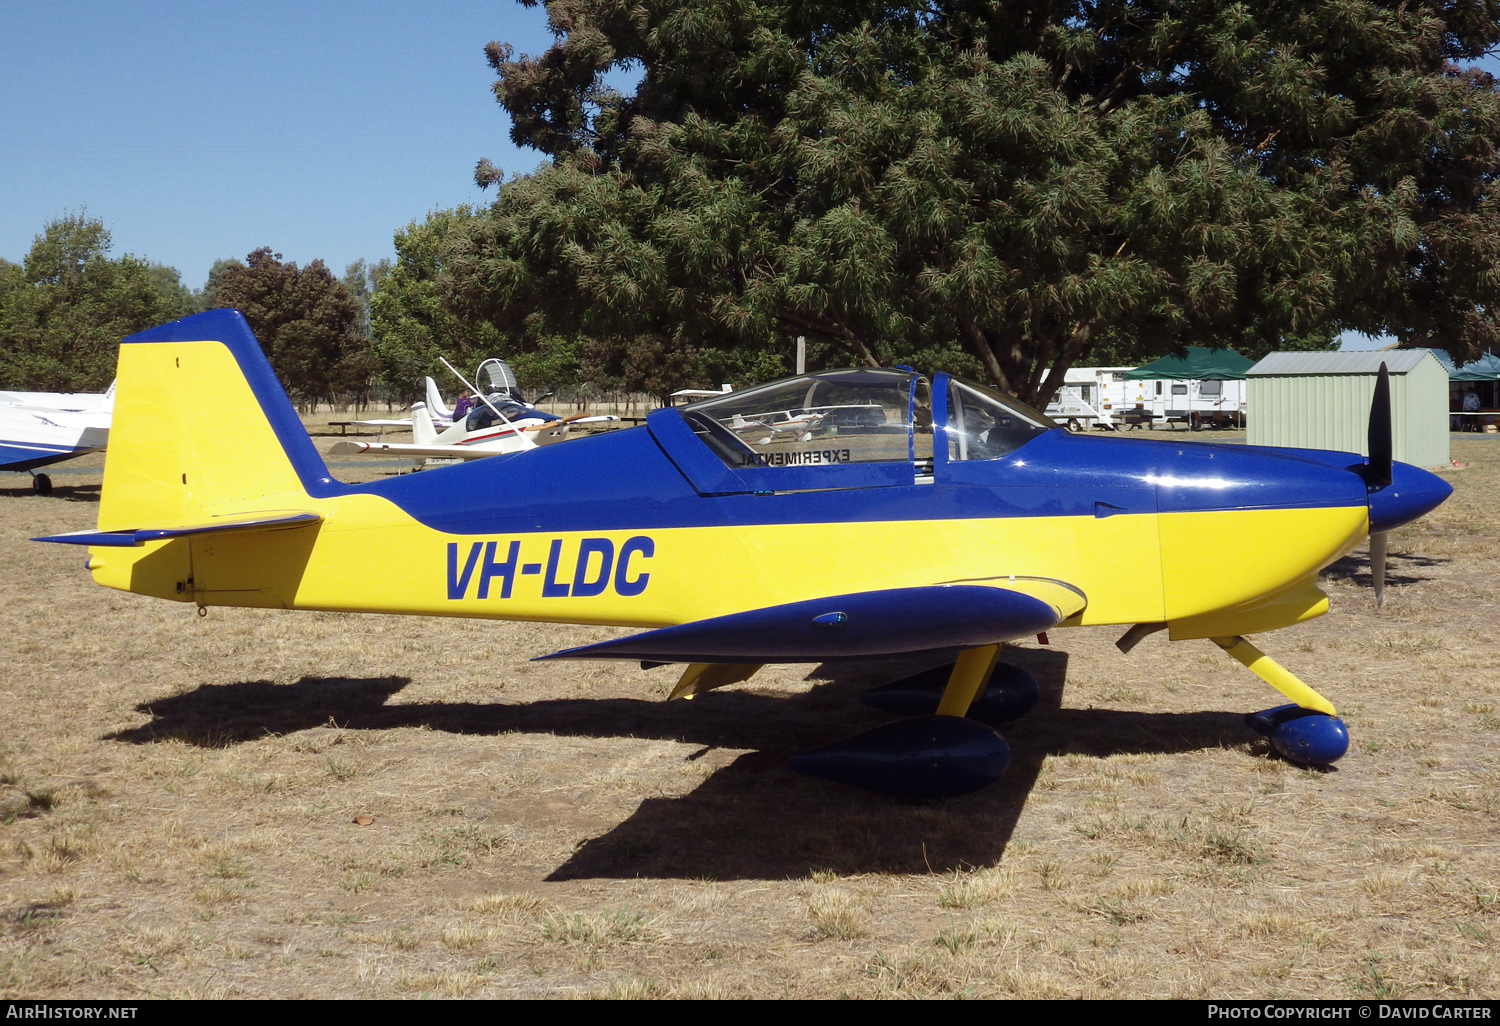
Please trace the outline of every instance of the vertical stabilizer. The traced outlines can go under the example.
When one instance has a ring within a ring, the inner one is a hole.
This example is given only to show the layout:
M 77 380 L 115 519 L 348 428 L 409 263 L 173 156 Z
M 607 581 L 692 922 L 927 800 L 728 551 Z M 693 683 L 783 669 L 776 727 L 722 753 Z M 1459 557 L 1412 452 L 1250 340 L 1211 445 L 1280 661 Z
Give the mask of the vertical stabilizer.
M 432 377 L 428 376 L 425 380 L 426 396 L 426 404 L 430 411 L 445 420 L 452 421 L 452 411 L 445 405 L 437 385 Z
M 345 490 L 334 482 L 243 317 L 237 311 L 216 309 L 124 338 L 120 349 L 112 423 L 99 511 L 100 531 L 299 506 L 307 495 L 329 496 Z

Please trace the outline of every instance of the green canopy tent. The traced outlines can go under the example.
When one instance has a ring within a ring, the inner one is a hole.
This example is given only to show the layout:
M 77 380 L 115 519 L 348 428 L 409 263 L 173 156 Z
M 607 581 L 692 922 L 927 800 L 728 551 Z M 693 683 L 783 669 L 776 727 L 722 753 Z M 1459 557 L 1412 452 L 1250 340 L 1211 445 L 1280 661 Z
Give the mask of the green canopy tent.
M 1479 381 L 1493 381 L 1500 380 L 1500 358 L 1487 352 L 1477 359 L 1458 368 L 1449 375 L 1450 381 L 1472 382 Z
M 1124 380 L 1162 379 L 1169 380 L 1243 380 L 1248 370 L 1256 363 L 1230 349 L 1212 349 L 1204 347 L 1187 347 L 1185 357 L 1169 356 L 1158 359 L 1124 373 Z
M 1459 430 L 1488 430 L 1486 425 L 1494 422 L 1493 411 L 1500 407 L 1500 357 L 1486 352 L 1475 360 L 1465 364 L 1450 373 L 1450 400 L 1454 414 L 1449 421 Z M 1477 409 L 1464 408 L 1464 402 L 1468 393 L 1473 393 L 1477 400 Z

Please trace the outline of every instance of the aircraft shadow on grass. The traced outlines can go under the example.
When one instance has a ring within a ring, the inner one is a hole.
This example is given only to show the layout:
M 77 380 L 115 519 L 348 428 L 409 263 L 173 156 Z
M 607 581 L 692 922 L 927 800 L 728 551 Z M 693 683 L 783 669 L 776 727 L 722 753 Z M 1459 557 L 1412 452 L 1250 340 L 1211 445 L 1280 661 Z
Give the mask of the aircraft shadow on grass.
M 458 734 L 491 735 L 515 731 L 578 736 L 655 738 L 700 746 L 689 761 L 718 748 L 748 750 L 683 796 L 645 799 L 625 821 L 583 844 L 548 879 L 645 877 L 664 878 L 775 879 L 803 876 L 812 868 L 859 872 L 921 873 L 992 864 L 1002 856 L 1047 756 L 1071 754 L 1171 753 L 1250 744 L 1266 749 L 1237 712 L 1153 713 L 1061 707 L 1068 655 L 1054 651 L 1015 648 L 1006 658 L 1035 674 L 1042 687 L 1041 701 L 1027 716 L 1001 728 L 1012 747 L 1012 766 L 998 782 L 975 794 L 941 803 L 904 802 L 794 773 L 786 766 L 789 754 L 850 735 L 891 718 L 857 703 L 858 691 L 893 677 L 892 663 L 823 664 L 810 678 L 823 682 L 802 695 L 780 696 L 741 691 L 712 693 L 687 702 L 610 699 L 554 700 L 510 705 L 469 703 L 385 704 L 410 678 L 306 678 L 290 686 L 260 681 L 208 686 L 137 707 L 153 717 L 151 723 L 105 737 L 130 744 L 176 739 L 207 748 L 325 725 L 368 730 L 423 726 Z
M 96 504 L 100 501 L 101 489 L 100 484 L 84 484 L 74 485 L 57 483 L 55 478 L 52 489 L 47 498 L 51 500 L 57 500 L 69 502 L 83 502 Z M 0 488 L 15 494 L 31 495 L 33 491 L 30 478 L 17 476 L 13 481 L 0 481 Z

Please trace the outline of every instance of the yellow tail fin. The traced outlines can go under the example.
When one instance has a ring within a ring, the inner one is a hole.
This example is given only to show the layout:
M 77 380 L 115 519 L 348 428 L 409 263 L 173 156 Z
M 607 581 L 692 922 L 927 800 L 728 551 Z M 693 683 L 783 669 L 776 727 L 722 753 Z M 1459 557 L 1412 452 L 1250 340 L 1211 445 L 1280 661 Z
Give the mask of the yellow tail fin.
M 348 491 L 332 480 L 243 317 L 236 311 L 218 310 L 177 321 L 127 338 L 122 344 L 97 530 L 44 539 L 91 546 L 89 567 L 99 585 L 206 605 L 284 606 L 291 603 L 323 520 L 317 501 Z
M 330 494 L 341 489 L 332 481 L 240 313 L 219 309 L 126 338 L 120 350 L 112 430 L 106 458 L 98 525 L 100 530 L 123 530 L 302 506 L 310 493 Z

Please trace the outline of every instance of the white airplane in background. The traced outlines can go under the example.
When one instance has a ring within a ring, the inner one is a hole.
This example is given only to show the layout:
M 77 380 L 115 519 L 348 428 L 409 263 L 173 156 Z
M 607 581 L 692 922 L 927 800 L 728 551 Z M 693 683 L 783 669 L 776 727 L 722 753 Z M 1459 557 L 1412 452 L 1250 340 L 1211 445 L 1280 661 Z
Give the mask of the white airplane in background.
M 535 411 L 535 403 L 526 401 L 523 397 L 516 376 L 507 362 L 490 357 L 480 364 L 476 376 L 483 394 L 498 402 L 497 395 L 509 403 Z M 430 376 L 425 381 L 427 410 L 440 431 L 453 422 L 455 414 L 446 404 L 436 383 Z M 616 415 L 587 415 L 564 418 L 571 424 L 576 425 L 619 421 Z M 471 416 L 483 406 L 482 402 L 473 399 L 464 416 Z M 472 395 L 478 393 L 454 370 L 455 374 Z M 539 397 L 538 401 L 553 394 L 549 392 Z
M 469 460 L 530 449 L 567 438 L 569 424 L 554 415 L 503 402 L 495 402 L 493 410 L 484 402 L 473 412 L 490 414 L 486 417 L 468 418 L 452 424 L 441 432 L 435 428 L 424 403 L 413 403 L 411 423 L 414 443 L 363 442 L 348 440 L 335 443 L 327 452 L 331 455 L 384 455 L 420 458 Z M 472 422 L 477 424 L 476 430 L 470 431 L 467 425 Z
M 112 411 L 116 383 L 112 382 L 104 393 L 73 393 L 0 391 L 0 405 L 8 405 L 49 409 L 65 412 L 95 413 Z
M 103 394 L 0 391 L 0 470 L 31 473 L 34 492 L 44 495 L 52 491 L 50 475 L 34 473 L 36 469 L 103 449 L 107 442 L 112 416 L 114 388 L 114 384 Z
M 481 398 L 456 422 L 431 377 L 425 378 L 429 404 L 413 403 L 411 423 L 413 443 L 401 443 L 340 441 L 328 450 L 330 455 L 382 455 L 469 460 L 551 444 L 568 438 L 571 425 L 619 420 L 613 415 L 576 415 L 564 418 L 539 410 L 521 400 L 515 376 L 506 362 L 491 358 L 481 364 L 477 376 L 485 388 L 482 394 L 444 361 L 468 390 Z M 359 421 L 360 425 L 405 426 L 407 421 Z M 431 415 L 434 407 L 439 416 Z
M 754 444 L 764 444 L 791 436 L 786 440 L 808 441 L 837 427 L 880 427 L 887 422 L 882 406 L 871 404 L 846 404 L 841 405 L 768 412 L 746 416 L 735 414 L 727 426 L 734 432 L 747 438 L 764 434 L 763 438 L 757 437 Z

